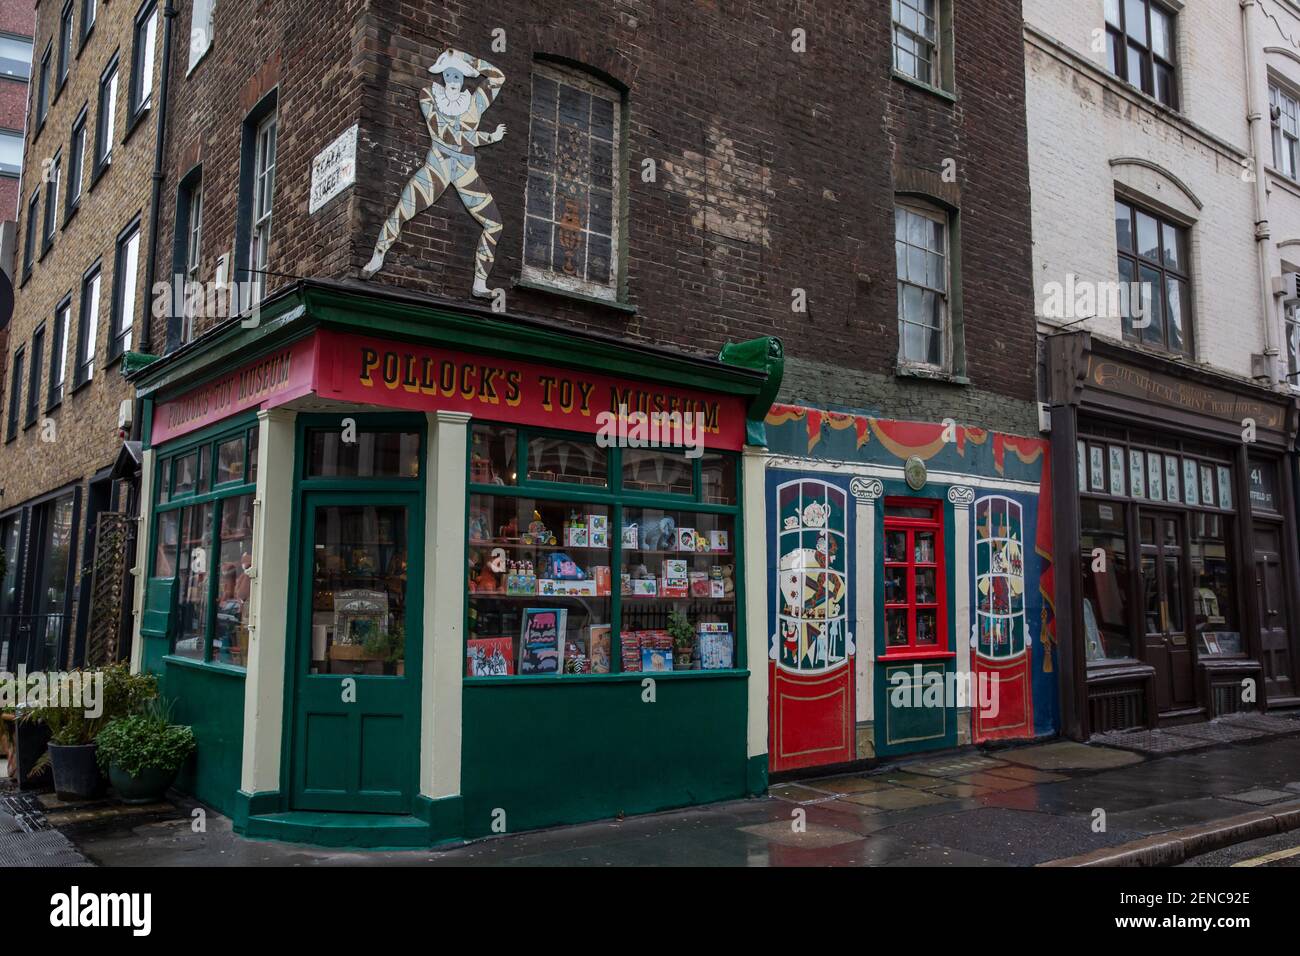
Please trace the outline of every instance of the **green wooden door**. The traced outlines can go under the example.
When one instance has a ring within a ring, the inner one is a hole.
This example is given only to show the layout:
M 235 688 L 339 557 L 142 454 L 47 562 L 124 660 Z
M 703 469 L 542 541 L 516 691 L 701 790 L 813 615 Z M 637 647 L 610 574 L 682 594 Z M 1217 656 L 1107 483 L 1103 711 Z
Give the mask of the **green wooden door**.
M 304 493 L 301 532 L 299 610 L 290 660 L 294 673 L 292 804 L 295 809 L 384 813 L 409 813 L 417 790 L 420 718 L 423 521 L 418 493 L 356 492 Z

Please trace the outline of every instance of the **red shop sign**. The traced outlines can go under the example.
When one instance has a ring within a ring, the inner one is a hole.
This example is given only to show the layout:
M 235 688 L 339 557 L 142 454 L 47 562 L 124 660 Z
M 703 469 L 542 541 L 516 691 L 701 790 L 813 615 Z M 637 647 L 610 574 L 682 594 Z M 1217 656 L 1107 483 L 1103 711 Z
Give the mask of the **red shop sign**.
M 447 410 L 469 412 L 473 417 L 526 425 L 595 433 L 609 420 L 601 412 L 617 414 L 620 404 L 630 412 L 692 413 L 701 417 L 704 445 L 738 451 L 743 445 L 745 433 L 745 404 L 742 398 L 549 366 L 322 330 L 319 334 L 317 395 L 348 402 L 424 411 Z

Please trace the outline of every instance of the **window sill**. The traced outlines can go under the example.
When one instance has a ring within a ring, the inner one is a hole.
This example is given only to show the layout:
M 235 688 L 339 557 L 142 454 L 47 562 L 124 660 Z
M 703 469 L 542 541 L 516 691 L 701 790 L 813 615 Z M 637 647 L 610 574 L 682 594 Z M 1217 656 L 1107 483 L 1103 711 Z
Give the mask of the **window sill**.
M 890 663 L 902 661 L 919 661 L 956 659 L 956 652 L 951 650 L 931 650 L 909 649 L 907 650 L 888 651 L 877 658 L 877 663 Z
M 37 259 L 38 264 L 43 262 L 47 255 L 52 250 L 54 243 L 52 238 L 44 243 Z
M 918 89 L 953 104 L 957 103 L 958 99 L 956 94 L 924 82 L 893 68 L 892 75 L 895 80 Z
M 516 278 L 512 280 L 512 287 L 530 291 L 534 291 L 597 306 L 602 306 L 629 315 L 635 315 L 638 311 L 636 306 L 616 300 L 606 299 L 595 296 L 561 288 L 533 280 L 522 278 Z
M 78 197 L 77 201 L 68 207 L 61 225 L 61 229 L 66 229 L 68 225 L 79 210 L 80 204 L 80 198 Z
M 35 426 L 38 423 L 38 419 L 32 419 L 32 420 L 25 422 L 22 427 L 23 432 L 25 433 Z
M 129 118 L 122 141 L 124 146 L 131 138 L 134 132 L 148 116 L 151 111 L 151 104 L 147 102 L 138 108 L 134 115 Z
M 76 55 L 78 59 L 85 48 L 88 42 L 94 34 L 95 26 L 93 22 L 89 28 L 82 33 L 79 43 Z
M 247 669 L 233 665 L 210 661 L 201 661 L 172 654 L 163 655 L 163 662 L 169 665 L 179 666 L 226 676 L 244 679 L 247 675 Z
M 32 274 L 32 270 L 30 264 L 24 270 L 21 275 L 21 278 L 19 284 L 19 288 L 23 288 L 30 279 Z
M 188 79 L 200 65 L 206 61 L 213 44 L 209 43 L 208 47 L 204 49 L 202 53 L 192 62 L 188 64 L 186 72 L 186 78 Z
M 47 416 L 58 410 L 62 405 L 62 398 L 48 405 L 44 411 Z
M 71 390 L 70 395 L 75 396 L 89 385 L 94 380 L 93 375 L 75 384 Z
M 971 385 L 968 377 L 933 367 L 904 364 L 900 363 L 895 366 L 895 376 L 903 378 L 915 378 L 963 386 Z

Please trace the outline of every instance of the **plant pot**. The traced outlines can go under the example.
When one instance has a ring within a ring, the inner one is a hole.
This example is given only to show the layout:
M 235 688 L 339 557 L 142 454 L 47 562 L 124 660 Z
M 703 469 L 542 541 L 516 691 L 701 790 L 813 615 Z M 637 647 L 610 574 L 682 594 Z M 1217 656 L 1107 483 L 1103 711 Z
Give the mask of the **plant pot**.
M 79 745 L 61 745 L 50 743 L 48 747 L 56 795 L 63 800 L 80 800 L 93 799 L 103 795 L 105 782 L 96 760 L 96 748 L 95 744 Z
M 689 648 L 682 650 L 676 650 L 674 653 L 674 670 L 688 670 L 692 668 L 693 650 Z
M 179 768 L 164 770 L 149 768 L 143 770 L 139 776 L 131 776 L 114 764 L 109 768 L 109 781 L 121 802 L 130 805 L 146 804 L 159 802 L 178 774 Z

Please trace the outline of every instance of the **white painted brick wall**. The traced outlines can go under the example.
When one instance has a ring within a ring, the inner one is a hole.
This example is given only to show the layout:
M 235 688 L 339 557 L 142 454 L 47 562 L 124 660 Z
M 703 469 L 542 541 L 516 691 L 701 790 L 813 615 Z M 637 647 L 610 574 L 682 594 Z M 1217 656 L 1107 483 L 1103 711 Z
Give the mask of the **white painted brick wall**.
M 1254 236 L 1253 187 L 1243 174 L 1242 158 L 1248 151 L 1247 100 L 1240 10 L 1235 2 L 1190 2 L 1177 17 L 1182 112 L 1175 117 L 1107 72 L 1101 77 L 1076 61 L 1078 56 L 1104 69 L 1105 54 L 1092 51 L 1093 30 L 1104 29 L 1104 0 L 1025 0 L 1027 95 L 1035 275 L 1040 320 L 1047 283 L 1064 282 L 1068 272 L 1092 282 L 1118 282 L 1113 207 L 1117 181 L 1136 189 L 1152 202 L 1191 215 L 1193 311 L 1197 361 L 1245 378 L 1251 374 L 1251 354 L 1264 350 L 1264 319 Z M 1181 180 L 1203 205 L 1199 210 L 1170 181 L 1142 167 L 1110 165 L 1118 158 L 1136 158 L 1156 164 Z M 1118 318 L 1083 321 L 1078 326 L 1118 340 L 1122 336 Z M 1070 52 L 1055 52 L 1033 33 L 1036 27 Z

